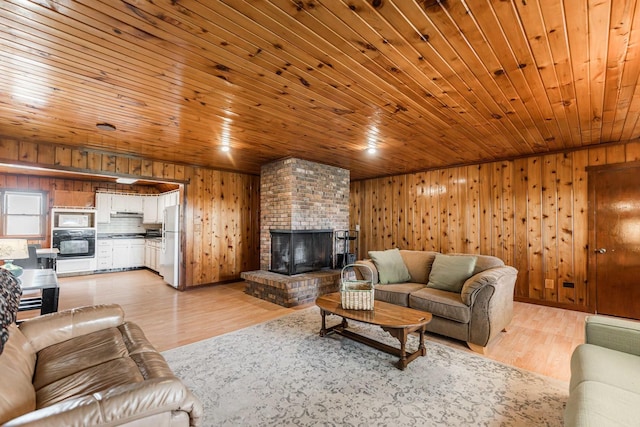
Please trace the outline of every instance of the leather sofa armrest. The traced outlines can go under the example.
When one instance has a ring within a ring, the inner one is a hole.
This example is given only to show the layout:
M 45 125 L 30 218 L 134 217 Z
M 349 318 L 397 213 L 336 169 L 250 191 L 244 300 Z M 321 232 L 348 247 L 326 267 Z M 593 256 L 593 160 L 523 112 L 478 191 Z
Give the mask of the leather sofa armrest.
M 585 343 L 591 344 L 635 355 L 640 357 L 640 322 L 596 315 L 586 317 L 585 324 Z
M 368 266 L 371 270 L 371 272 L 366 268 L 356 269 L 359 279 L 368 280 L 372 280 L 373 285 L 378 284 L 379 280 L 379 275 L 376 267 L 374 262 L 370 259 L 365 259 L 363 260 L 359 260 L 354 264 L 359 264 Z M 374 276 L 370 277 L 370 272 Z
M 124 310 L 116 304 L 98 305 L 76 308 L 45 315 L 26 320 L 20 324 L 19 328 L 28 340 L 36 352 L 54 344 L 79 336 L 112 327 L 116 327 L 122 324 L 124 320 Z
M 119 425 L 165 412 L 180 411 L 188 413 L 191 427 L 199 426 L 202 418 L 203 408 L 201 403 L 185 386 L 177 377 L 162 377 L 112 388 L 107 391 L 64 401 L 26 414 L 7 422 L 4 426 L 9 427 L 21 426 L 40 427 L 55 425 Z

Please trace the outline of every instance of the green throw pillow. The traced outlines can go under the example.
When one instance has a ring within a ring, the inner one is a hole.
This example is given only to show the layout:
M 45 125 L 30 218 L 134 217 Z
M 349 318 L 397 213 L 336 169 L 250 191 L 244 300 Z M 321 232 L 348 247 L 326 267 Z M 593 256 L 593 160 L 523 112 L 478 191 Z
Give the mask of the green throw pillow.
M 477 258 L 471 255 L 452 255 L 436 254 L 429 277 L 427 287 L 437 289 L 453 292 L 460 293 L 464 283 L 468 278 L 472 276 L 475 266 Z
M 379 283 L 381 284 L 400 283 L 409 281 L 411 277 L 407 268 L 398 249 L 390 249 L 392 250 L 378 251 L 369 251 L 368 253 L 375 265 L 378 271 Z

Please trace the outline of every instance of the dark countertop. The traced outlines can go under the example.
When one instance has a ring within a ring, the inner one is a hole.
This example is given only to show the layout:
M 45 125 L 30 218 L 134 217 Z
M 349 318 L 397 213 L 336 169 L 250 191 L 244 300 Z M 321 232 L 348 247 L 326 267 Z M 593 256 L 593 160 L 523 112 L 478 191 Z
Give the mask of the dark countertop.
M 98 239 L 144 239 L 146 238 L 145 234 L 125 233 L 99 233 L 97 236 Z

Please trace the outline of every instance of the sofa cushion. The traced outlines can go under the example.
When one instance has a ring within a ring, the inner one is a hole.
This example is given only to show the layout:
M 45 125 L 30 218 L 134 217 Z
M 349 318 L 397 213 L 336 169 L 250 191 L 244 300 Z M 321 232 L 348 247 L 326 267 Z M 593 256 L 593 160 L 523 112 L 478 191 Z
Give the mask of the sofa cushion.
M 636 393 L 640 394 L 640 375 L 630 375 L 630 373 L 640 372 L 640 357 L 628 353 L 622 352 L 591 344 L 581 344 L 576 348 L 571 357 L 571 372 L 570 391 L 574 390 L 580 383 L 587 381 L 595 381 L 604 383 Z
M 425 287 L 421 289 L 413 292 L 409 295 L 409 307 L 429 312 L 434 315 L 462 323 L 469 323 L 471 316 L 471 309 L 463 303 L 459 293 L 445 291 L 432 288 Z
M 472 275 L 473 275 L 491 268 L 504 266 L 505 265 L 503 260 L 497 257 L 492 256 L 488 255 L 476 255 L 476 261 L 474 269 Z M 461 256 L 467 256 L 469 255 L 463 254 L 455 254 Z
M 564 426 L 606 426 L 627 427 L 637 426 L 640 419 L 640 395 L 611 385 L 594 381 L 586 381 L 579 384 L 570 394 L 564 414 Z
M 149 342 L 138 325 L 126 322 L 117 327 L 107 329 L 80 336 L 46 348 L 38 353 L 38 361 L 34 382 L 36 386 L 38 408 L 49 406 L 73 397 L 85 396 L 116 387 L 155 378 L 174 377 L 173 373 L 163 358 Z
M 369 251 L 369 256 L 373 261 L 378 271 L 379 281 L 380 284 L 401 283 L 409 281 L 411 277 L 404 262 L 399 250 L 397 248 L 383 251 Z
M 397 305 L 407 307 L 409 306 L 409 296 L 411 293 L 424 288 L 426 285 L 419 283 L 404 283 L 400 284 L 375 285 L 375 299 Z
M 472 255 L 446 255 L 437 253 L 435 257 L 431 270 L 427 287 L 447 291 L 460 293 L 465 281 L 472 276 L 475 266 L 477 257 Z
M 128 355 L 127 349 L 122 339 L 122 335 L 117 328 L 109 328 L 103 330 L 84 335 L 47 347 L 38 353 L 38 360 L 33 383 L 36 390 L 76 373 Z
M 143 377 L 138 366 L 131 358 L 126 357 L 109 361 L 77 372 L 64 377 L 37 390 L 37 407 L 42 408 L 73 398 L 89 396 L 95 393 L 107 391 L 116 387 L 144 381 Z
M 422 283 L 426 284 L 428 282 L 429 276 L 436 254 L 436 252 L 427 251 L 405 250 L 400 250 L 400 254 L 402 257 L 410 275 L 411 276 L 410 281 L 414 283 Z

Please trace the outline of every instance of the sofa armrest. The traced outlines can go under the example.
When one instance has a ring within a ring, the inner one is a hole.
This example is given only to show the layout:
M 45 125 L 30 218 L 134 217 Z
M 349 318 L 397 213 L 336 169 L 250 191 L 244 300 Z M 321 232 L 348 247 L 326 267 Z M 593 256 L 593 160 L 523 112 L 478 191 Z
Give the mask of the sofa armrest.
M 19 327 L 36 352 L 54 344 L 65 341 L 69 339 L 112 327 L 116 327 L 122 324 L 124 320 L 124 312 L 120 306 L 116 304 L 99 305 L 76 308 L 40 316 L 23 321 Z
M 468 342 L 484 347 L 490 340 L 507 327 L 513 317 L 513 297 L 515 284 L 517 276 L 517 270 L 510 266 L 503 266 L 490 268 L 478 273 L 467 280 L 463 286 L 461 297 L 464 303 L 471 307 L 471 316 Z
M 56 425 L 74 426 L 91 425 L 119 425 L 163 413 L 170 415 L 172 411 L 179 411 L 186 412 L 189 416 L 190 426 L 199 426 L 204 409 L 201 403 L 177 377 L 163 377 L 111 388 L 103 392 L 68 400 L 31 412 L 9 421 L 4 426 L 8 427 L 19 426 L 41 427 Z
M 358 279 L 367 280 L 372 280 L 373 285 L 378 284 L 379 280 L 379 274 L 374 262 L 370 259 L 366 259 L 362 260 L 358 260 L 355 264 L 359 264 L 368 266 L 371 270 L 371 272 L 365 268 L 356 269 L 356 274 L 358 275 Z M 369 275 L 372 274 L 372 277 Z
M 508 266 L 504 266 L 500 267 L 496 267 L 485 270 L 478 273 L 466 280 L 461 291 L 462 302 L 468 306 L 472 306 L 480 290 L 486 286 L 506 286 L 511 288 L 512 292 L 515 285 L 515 280 L 517 276 L 517 271 L 515 268 Z
M 597 315 L 586 317 L 585 324 L 585 343 L 591 344 L 635 355 L 640 357 L 640 322 Z

